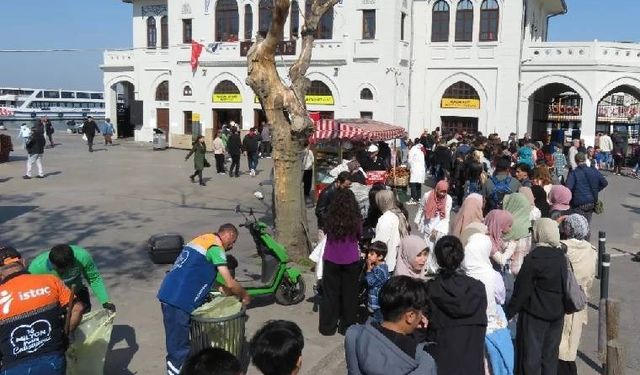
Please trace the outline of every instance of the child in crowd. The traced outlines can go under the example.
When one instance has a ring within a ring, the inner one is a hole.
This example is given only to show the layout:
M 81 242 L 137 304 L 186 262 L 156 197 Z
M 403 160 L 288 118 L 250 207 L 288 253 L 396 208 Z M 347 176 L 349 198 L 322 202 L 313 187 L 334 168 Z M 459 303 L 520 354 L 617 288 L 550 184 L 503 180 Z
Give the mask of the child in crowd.
M 391 277 L 387 266 L 384 262 L 387 252 L 387 247 L 385 243 L 380 241 L 375 241 L 368 248 L 366 263 L 366 279 L 368 290 L 369 299 L 368 302 L 370 311 L 375 321 L 380 322 L 382 321 L 382 315 L 380 311 L 380 307 L 378 301 L 380 290 L 385 283 Z
M 279 320 L 274 320 L 266 323 L 263 327 L 258 330 L 249 343 L 249 353 L 253 363 L 260 371 L 264 375 L 296 375 L 300 372 L 302 364 L 302 352 L 304 345 L 304 340 L 302 332 L 298 325 L 291 321 Z
M 188 359 L 184 365 L 181 373 L 185 375 L 242 375 L 243 373 L 240 361 L 232 354 L 221 348 L 205 348 Z
M 555 163 L 553 176 L 555 179 L 554 183 L 559 184 L 563 183 L 565 179 L 565 169 L 567 165 L 567 160 L 565 154 L 564 156 L 562 145 L 559 144 L 555 146 L 555 151 L 553 155 Z
M 364 325 L 353 325 L 347 331 L 345 338 L 345 349 L 348 375 L 357 375 L 390 374 L 399 375 L 433 375 L 437 373 L 434 360 L 424 349 L 424 344 L 419 343 L 413 334 L 419 327 L 426 328 L 428 311 L 426 311 L 428 304 L 426 290 L 422 281 L 406 276 L 396 276 L 389 279 L 380 291 L 379 300 L 383 323 L 369 321 Z

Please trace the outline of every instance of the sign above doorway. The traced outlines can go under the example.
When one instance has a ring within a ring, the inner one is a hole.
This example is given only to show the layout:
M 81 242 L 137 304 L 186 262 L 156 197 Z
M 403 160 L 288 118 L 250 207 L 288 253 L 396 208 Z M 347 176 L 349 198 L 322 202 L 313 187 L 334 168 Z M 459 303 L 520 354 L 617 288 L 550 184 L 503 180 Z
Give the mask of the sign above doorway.
M 446 98 L 442 98 L 441 104 L 441 108 L 448 109 L 480 109 L 480 100 L 476 99 L 466 99 Z

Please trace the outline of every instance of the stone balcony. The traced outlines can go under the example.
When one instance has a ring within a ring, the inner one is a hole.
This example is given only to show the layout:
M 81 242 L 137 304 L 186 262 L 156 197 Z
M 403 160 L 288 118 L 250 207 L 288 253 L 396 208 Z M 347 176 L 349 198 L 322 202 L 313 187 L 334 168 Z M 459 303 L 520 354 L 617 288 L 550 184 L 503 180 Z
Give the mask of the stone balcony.
M 530 45 L 525 50 L 523 56 L 523 67 L 532 66 L 548 66 L 552 67 L 563 66 L 582 66 L 587 67 L 597 65 L 615 66 L 629 68 L 640 68 L 640 44 L 630 43 L 603 42 L 595 41 L 593 42 L 548 42 Z
M 127 50 L 107 51 L 109 50 L 103 52 L 103 63 L 102 68 L 133 68 L 134 64 L 134 57 L 133 50 Z

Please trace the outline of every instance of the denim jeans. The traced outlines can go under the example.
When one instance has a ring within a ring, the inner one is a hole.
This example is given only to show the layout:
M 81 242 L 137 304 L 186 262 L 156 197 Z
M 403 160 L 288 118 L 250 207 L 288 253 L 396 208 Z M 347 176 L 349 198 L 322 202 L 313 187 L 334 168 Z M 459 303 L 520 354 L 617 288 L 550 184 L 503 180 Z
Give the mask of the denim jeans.
M 257 169 L 259 157 L 258 159 L 258 154 L 257 152 L 255 153 L 247 153 L 247 157 L 248 165 L 249 170 L 253 170 L 255 171 Z
M 39 356 L 31 359 L 23 360 L 7 369 L 3 369 L 0 371 L 0 375 L 65 375 L 66 369 L 66 361 L 64 353 L 52 353 L 45 355 Z

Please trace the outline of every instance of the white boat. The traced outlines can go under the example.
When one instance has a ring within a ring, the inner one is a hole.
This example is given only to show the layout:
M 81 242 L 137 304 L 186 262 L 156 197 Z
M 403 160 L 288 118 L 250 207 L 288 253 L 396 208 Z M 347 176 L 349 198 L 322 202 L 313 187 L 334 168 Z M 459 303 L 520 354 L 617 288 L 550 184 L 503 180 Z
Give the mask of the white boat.
M 21 121 L 33 119 L 46 115 L 52 120 L 81 120 L 88 116 L 98 119 L 105 118 L 105 105 L 103 92 L 79 90 L 10 88 L 0 87 L 0 121 Z

